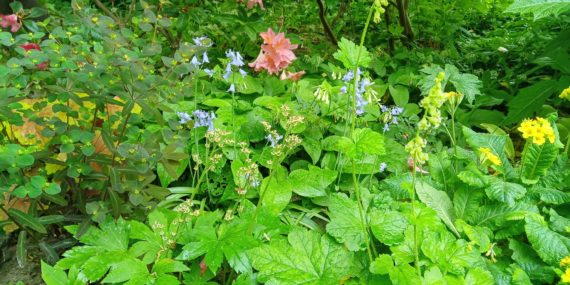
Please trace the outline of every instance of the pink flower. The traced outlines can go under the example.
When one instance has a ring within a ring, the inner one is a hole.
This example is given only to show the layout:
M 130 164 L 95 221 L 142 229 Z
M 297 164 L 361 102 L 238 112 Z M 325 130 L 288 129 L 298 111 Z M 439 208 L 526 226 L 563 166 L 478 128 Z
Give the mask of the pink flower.
M 412 170 L 414 165 L 414 161 L 412 157 L 409 157 L 407 163 L 408 161 L 408 167 L 411 172 Z M 416 168 L 415 171 L 420 173 L 423 174 L 429 174 L 429 172 L 425 170 L 418 166 L 414 167 Z
M 10 15 L 0 15 L 0 26 L 5 28 L 7 27 L 11 27 L 10 31 L 13 33 L 17 32 L 21 27 L 21 23 L 19 22 L 18 17 L 15 13 Z
M 248 0 L 247 7 L 248 9 L 252 9 L 255 5 L 259 5 L 262 10 L 264 10 L 263 0 Z M 243 0 L 238 0 L 239 3 L 243 3 Z
M 280 80 L 284 80 L 289 79 L 293 81 L 298 81 L 305 73 L 305 71 L 303 69 L 302 71 L 296 72 L 283 71 L 280 77 Z
M 24 49 L 27 52 L 33 49 L 34 50 L 35 50 L 41 51 L 41 47 L 38 44 L 34 43 L 27 43 L 29 44 L 24 44 L 19 46 Z M 47 62 L 43 62 L 38 64 L 37 63 L 36 67 L 41 70 L 45 70 L 47 67 Z
M 267 32 L 259 33 L 265 42 L 261 45 L 261 49 L 260 53 L 255 61 L 249 64 L 255 71 L 259 71 L 263 69 L 267 70 L 271 74 L 278 74 L 280 70 L 287 67 L 296 57 L 292 51 L 297 48 L 297 45 L 291 44 L 289 39 L 285 38 L 284 33 L 275 34 L 270 27 Z

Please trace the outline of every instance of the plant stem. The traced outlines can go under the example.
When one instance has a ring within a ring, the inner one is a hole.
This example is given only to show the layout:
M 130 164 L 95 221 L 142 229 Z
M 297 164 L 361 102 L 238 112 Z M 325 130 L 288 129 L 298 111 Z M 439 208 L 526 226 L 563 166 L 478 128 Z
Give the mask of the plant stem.
M 417 225 L 414 224 L 414 265 L 419 277 L 421 278 L 422 274 L 421 273 L 421 269 L 419 265 L 419 250 Z M 416 214 L 416 209 L 415 204 L 416 200 L 415 198 L 416 192 L 415 188 L 416 184 L 416 161 L 415 159 L 413 160 L 412 177 L 412 210 L 414 217 Z

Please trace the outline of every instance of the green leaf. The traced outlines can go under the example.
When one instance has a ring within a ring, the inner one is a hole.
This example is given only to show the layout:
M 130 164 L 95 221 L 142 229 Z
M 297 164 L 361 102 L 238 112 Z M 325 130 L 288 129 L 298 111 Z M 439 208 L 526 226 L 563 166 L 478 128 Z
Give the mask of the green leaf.
M 181 262 L 168 258 L 164 258 L 166 259 L 162 259 L 155 263 L 152 271 L 159 274 L 165 273 L 182 272 L 190 270 L 188 267 Z
M 535 215 L 530 215 L 526 217 L 525 231 L 529 241 L 532 246 L 536 251 L 543 261 L 551 265 L 556 266 L 559 264 L 560 260 L 570 254 L 570 251 L 567 246 L 570 245 L 570 239 L 555 232 L 550 229 L 542 217 Z
M 505 148 L 507 143 L 507 136 L 505 135 L 490 134 L 484 133 L 477 133 L 467 127 L 463 127 L 463 133 L 465 137 L 467 142 L 472 149 L 477 150 L 482 147 L 490 148 L 501 160 L 503 167 L 510 168 L 510 162 L 509 162 L 505 152 Z
M 280 167 L 275 169 L 272 173 L 272 177 L 268 177 L 263 180 L 260 187 L 264 193 L 262 194 L 263 200 L 261 201 L 261 205 L 269 207 L 275 214 L 280 213 L 289 203 L 291 199 L 292 193 L 292 188 L 290 182 L 287 177 L 287 171 L 284 167 Z
M 16 258 L 18 265 L 20 268 L 24 268 L 27 262 L 27 231 L 23 230 L 19 232 L 18 237 L 16 248 Z
M 454 193 L 453 200 L 453 204 L 457 217 L 462 219 L 466 219 L 472 216 L 476 211 L 479 207 L 484 196 L 484 192 L 482 190 L 474 189 L 467 187 L 461 187 Z
M 398 85 L 394 86 L 390 85 L 389 88 L 390 93 L 396 105 L 402 107 L 406 105 L 408 103 L 409 99 L 409 93 L 408 88 L 404 87 L 406 86 Z
M 466 240 L 456 240 L 448 231 L 427 232 L 424 236 L 421 246 L 422 252 L 436 265 L 443 270 L 459 275 L 463 275 L 466 268 L 473 267 L 482 261 L 479 256 L 479 252 L 468 247 Z
M 384 137 L 383 135 L 368 128 L 362 129 L 356 129 L 353 134 L 354 149 L 355 153 L 350 157 L 358 157 L 361 153 L 366 154 L 377 155 L 381 155 L 385 153 L 384 144 Z
M 43 261 L 41 261 L 41 272 L 43 281 L 46 282 L 46 285 L 69 285 L 68 277 L 67 276 L 63 270 L 56 268 L 53 267 Z
M 526 188 L 519 184 L 515 183 L 507 182 L 495 177 L 492 178 L 489 185 L 485 190 L 486 193 L 489 198 L 495 200 L 509 204 L 511 206 L 515 204 L 515 200 L 522 198 L 526 193 Z
M 509 239 L 509 248 L 513 253 L 511 257 L 522 269 L 526 272 L 530 279 L 543 283 L 552 284 L 555 275 L 553 269 L 545 263 L 541 261 L 539 257 L 532 247 L 527 244 L 521 242 L 513 239 Z
M 334 182 L 337 176 L 337 172 L 333 170 L 319 168 L 315 166 L 310 165 L 308 170 L 301 169 L 295 170 L 290 173 L 289 178 L 293 191 L 298 194 L 305 197 L 317 197 L 326 196 L 326 189 L 330 184 Z
M 38 219 L 32 216 L 17 209 L 12 208 L 8 210 L 9 216 L 22 225 L 31 229 L 39 233 L 46 234 L 47 232 L 46 228 L 40 223 Z
M 323 237 L 314 231 L 309 231 L 300 229 L 296 229 L 289 234 L 287 241 L 283 240 L 275 240 L 270 245 L 266 245 L 252 249 L 249 254 L 253 262 L 253 266 L 259 271 L 258 277 L 258 281 L 268 284 L 293 285 L 302 284 L 340 284 L 341 280 L 349 274 L 352 262 L 352 255 L 341 246 L 337 244 L 325 235 Z
M 112 265 L 111 269 L 108 275 L 103 279 L 102 283 L 115 283 L 124 282 L 135 278 L 135 277 L 139 278 L 150 275 L 149 274 L 147 267 L 141 260 L 137 259 L 128 259 Z
M 390 281 L 395 285 L 413 285 L 422 284 L 421 280 L 417 273 L 416 269 L 408 264 L 402 264 L 392 268 L 389 273 Z
M 488 271 L 483 268 L 474 268 L 470 270 L 469 271 L 465 278 L 465 285 L 495 285 L 495 281 L 492 274 Z
M 370 268 L 369 269 L 371 273 L 383 275 L 388 274 L 390 270 L 394 267 L 394 263 L 390 255 L 386 254 L 381 254 L 370 264 Z
M 460 236 L 454 224 L 455 220 L 455 211 L 452 203 L 449 197 L 445 192 L 437 190 L 428 184 L 424 182 L 418 182 L 416 185 L 416 192 L 420 201 L 421 201 L 436 212 L 439 217 L 458 238 Z
M 404 233 L 408 225 L 408 222 L 405 216 L 399 212 L 389 210 L 383 211 L 376 210 L 370 213 L 370 225 L 372 232 L 377 239 L 388 246 L 392 246 L 398 244 L 404 240 Z
M 539 145 L 527 140 L 523 153 L 522 163 L 522 181 L 526 184 L 534 184 L 538 182 L 541 176 L 545 175 L 547 171 L 554 162 L 559 152 L 558 147 L 554 144 L 549 142 Z
M 508 114 L 503 123 L 504 124 L 510 124 L 520 122 L 523 118 L 529 117 L 539 109 L 540 109 L 543 104 L 557 89 L 557 85 L 556 81 L 546 80 L 534 84 L 532 86 L 521 89 L 517 95 L 508 103 Z
M 552 16 L 557 16 L 563 13 L 570 11 L 570 0 L 517 0 L 504 11 L 507 13 L 533 13 L 535 21 L 542 18 Z
M 334 237 L 339 243 L 344 243 L 349 250 L 354 251 L 364 250 L 366 247 L 366 239 L 365 230 L 363 227 L 357 202 L 349 198 L 345 195 L 341 193 L 337 193 L 332 195 L 330 200 L 329 211 L 330 222 L 326 226 L 327 233 Z
M 339 50 L 334 53 L 333 57 L 343 63 L 344 67 L 350 70 L 354 70 L 357 66 L 362 67 L 367 67 L 371 60 L 370 54 L 364 45 L 361 50 L 355 43 L 343 37 L 338 43 Z

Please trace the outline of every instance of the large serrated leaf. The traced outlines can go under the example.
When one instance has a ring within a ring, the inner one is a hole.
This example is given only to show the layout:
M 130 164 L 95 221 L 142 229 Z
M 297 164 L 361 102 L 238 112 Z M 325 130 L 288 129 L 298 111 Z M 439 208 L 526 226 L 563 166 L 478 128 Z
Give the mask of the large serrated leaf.
M 325 235 L 323 236 L 316 232 L 299 229 L 291 232 L 288 237 L 287 241 L 281 240 L 277 240 L 268 245 L 255 248 L 248 252 L 253 262 L 253 266 L 259 271 L 258 277 L 258 281 L 268 284 L 294 285 L 307 284 L 341 284 L 341 279 L 349 274 L 352 262 L 352 254 Z
M 488 197 L 494 200 L 506 203 L 512 206 L 515 202 L 515 200 L 522 198 L 526 192 L 526 188 L 521 185 L 516 183 L 508 182 L 501 180 L 497 178 L 493 178 L 488 186 L 485 190 Z
M 346 69 L 352 70 L 358 66 L 367 67 L 371 60 L 370 54 L 364 46 L 360 51 L 360 47 L 353 42 L 343 37 L 338 44 L 339 50 L 333 54 L 334 58 L 342 62 Z
M 570 239 L 551 230 L 541 216 L 534 215 L 530 215 L 526 217 L 525 231 L 529 241 L 532 246 L 544 262 L 557 267 L 561 259 L 569 255 L 570 255 L 570 251 L 568 247 L 570 244 Z
M 327 224 L 326 229 L 331 236 L 335 237 L 338 242 L 344 243 L 349 250 L 354 251 L 364 250 L 366 247 L 366 239 L 365 230 L 363 227 L 357 202 L 349 198 L 345 195 L 340 193 L 331 196 L 329 208 L 331 221 Z
M 521 180 L 526 184 L 534 184 L 538 182 L 541 176 L 543 176 L 556 159 L 559 152 L 558 147 L 554 144 L 547 142 L 541 145 L 534 144 L 530 141 L 527 141 L 524 149 L 522 161 L 522 175 Z
M 416 192 L 420 200 L 429 207 L 436 211 L 436 212 L 439 217 L 458 238 L 460 235 L 454 224 L 456 215 L 451 200 L 447 194 L 434 188 L 428 184 L 424 182 L 418 182 L 416 185 Z
M 507 8 L 505 12 L 510 13 L 533 13 L 534 19 L 535 20 L 554 15 L 555 16 L 559 15 L 566 12 L 570 11 L 570 0 L 516 0 L 512 5 Z

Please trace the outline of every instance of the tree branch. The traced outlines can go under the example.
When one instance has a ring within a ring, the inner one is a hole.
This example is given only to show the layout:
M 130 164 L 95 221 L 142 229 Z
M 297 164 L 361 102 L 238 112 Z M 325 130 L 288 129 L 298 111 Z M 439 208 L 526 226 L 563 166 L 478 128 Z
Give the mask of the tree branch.
M 337 42 L 338 42 L 333 32 L 326 19 L 325 10 L 324 4 L 323 4 L 322 0 L 316 0 L 317 3 L 319 7 L 319 17 L 325 31 L 325 33 L 333 45 L 337 46 Z
M 121 19 L 107 7 L 99 0 L 94 0 L 94 2 L 99 9 L 103 11 L 103 12 L 114 20 L 120 27 L 124 27 L 124 25 Z

